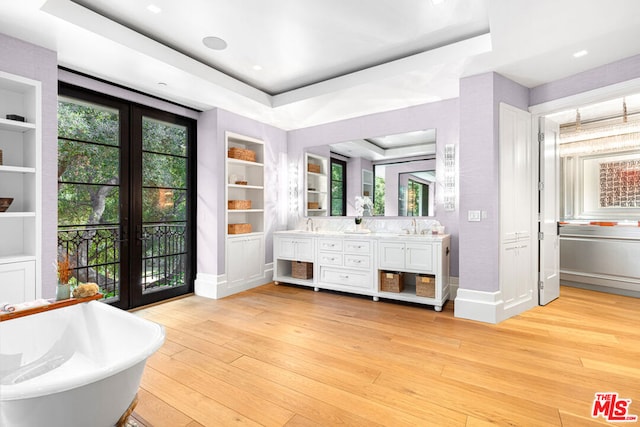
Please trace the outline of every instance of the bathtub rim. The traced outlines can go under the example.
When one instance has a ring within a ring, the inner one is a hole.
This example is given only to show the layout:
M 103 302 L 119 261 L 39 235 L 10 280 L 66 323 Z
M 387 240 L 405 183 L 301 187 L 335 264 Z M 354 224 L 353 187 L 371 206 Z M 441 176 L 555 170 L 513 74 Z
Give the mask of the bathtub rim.
M 115 363 L 102 367 L 82 376 L 66 378 L 40 387 L 35 387 L 28 381 L 19 384 L 7 385 L 0 385 L 0 402 L 42 397 L 50 394 L 63 392 L 99 381 L 108 377 L 113 376 L 130 368 L 141 362 L 144 362 L 161 347 L 165 340 L 166 333 L 163 325 L 137 316 L 131 313 L 98 301 L 91 301 L 84 304 L 90 304 L 92 309 L 101 310 L 115 310 L 120 315 L 130 316 L 147 325 L 152 333 L 144 335 L 149 339 L 149 343 L 136 353 L 130 354 Z M 73 306 L 65 307 L 59 310 L 72 309 L 79 309 L 83 304 Z M 46 313 L 33 314 L 33 316 L 46 315 Z M 17 320 L 25 318 L 8 320 L 7 323 Z

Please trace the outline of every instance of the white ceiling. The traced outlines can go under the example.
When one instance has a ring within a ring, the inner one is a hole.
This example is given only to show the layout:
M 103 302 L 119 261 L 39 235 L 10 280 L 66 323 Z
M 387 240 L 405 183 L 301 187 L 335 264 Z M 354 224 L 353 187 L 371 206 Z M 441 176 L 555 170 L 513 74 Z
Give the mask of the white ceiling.
M 446 0 L 439 4 L 426 0 L 192 0 L 185 2 L 164 0 L 0 0 L 0 32 L 57 51 L 60 65 L 202 110 L 218 107 L 286 129 L 299 128 L 387 110 L 457 97 L 459 78 L 493 70 L 529 88 L 640 53 L 639 1 L 635 0 L 535 0 Z M 219 36 L 227 42 L 227 49 L 214 52 L 201 43 L 205 36 Z M 146 8 L 152 3 L 163 10 L 155 15 Z M 585 48 L 589 54 L 577 59 L 571 54 Z

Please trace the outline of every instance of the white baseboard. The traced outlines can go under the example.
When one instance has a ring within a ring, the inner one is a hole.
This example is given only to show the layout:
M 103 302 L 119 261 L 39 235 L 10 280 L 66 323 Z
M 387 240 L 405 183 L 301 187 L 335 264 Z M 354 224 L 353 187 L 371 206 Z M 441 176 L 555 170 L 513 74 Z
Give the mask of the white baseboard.
M 198 273 L 194 282 L 194 291 L 196 295 L 208 298 L 216 299 L 219 298 L 218 293 L 218 283 L 222 282 L 226 282 L 226 275 L 215 275 L 202 273 Z
M 490 292 L 471 290 L 458 288 L 454 304 L 454 316 L 462 318 L 495 324 L 503 320 L 501 315 L 503 303 L 502 296 L 500 291 Z
M 244 291 L 263 285 L 272 281 L 273 275 L 273 262 L 265 265 L 262 278 L 260 278 L 245 282 L 238 286 L 238 285 L 232 287 L 228 284 L 226 274 L 215 275 L 200 273 L 197 274 L 194 284 L 194 291 L 196 295 L 213 299 L 219 299 Z

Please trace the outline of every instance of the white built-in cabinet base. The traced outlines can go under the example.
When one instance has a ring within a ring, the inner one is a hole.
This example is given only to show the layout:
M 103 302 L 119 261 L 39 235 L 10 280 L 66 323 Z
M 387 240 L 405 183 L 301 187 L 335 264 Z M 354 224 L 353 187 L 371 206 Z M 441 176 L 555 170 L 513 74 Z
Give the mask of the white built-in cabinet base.
M 18 262 L 0 263 L 0 303 L 13 303 L 29 301 L 36 299 L 35 272 L 35 261 Z
M 326 289 L 361 295 L 370 295 L 375 302 L 381 298 L 430 305 L 437 311 L 441 311 L 449 296 L 449 267 L 450 239 L 449 235 L 405 235 L 332 233 L 324 232 L 318 233 L 293 230 L 274 233 L 274 282 L 294 284 L 311 287 L 316 291 Z M 379 283 L 380 272 L 405 272 L 404 288 L 402 292 L 381 292 Z M 415 276 L 419 274 L 435 276 L 435 296 L 431 298 L 416 295 Z M 305 262 L 313 264 L 313 276 L 308 278 L 292 277 L 292 262 Z

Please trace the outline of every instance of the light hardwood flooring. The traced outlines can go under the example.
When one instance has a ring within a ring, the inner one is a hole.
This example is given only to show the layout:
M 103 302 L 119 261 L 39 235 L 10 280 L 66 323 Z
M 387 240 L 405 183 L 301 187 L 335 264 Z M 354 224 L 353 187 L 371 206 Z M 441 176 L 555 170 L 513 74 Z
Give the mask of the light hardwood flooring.
M 438 313 L 430 307 L 407 305 L 297 287 L 270 284 L 220 300 L 192 296 L 139 310 L 136 314 L 166 326 L 166 344 L 148 360 L 142 380 L 136 415 L 147 426 L 225 426 L 229 425 L 266 426 L 462 426 L 479 427 L 493 424 L 523 426 L 574 426 L 607 424 L 603 418 L 590 417 L 595 392 L 617 392 L 621 398 L 632 399 L 630 413 L 640 415 L 640 299 L 564 287 L 558 300 L 495 325 L 454 318 L 452 300 Z

